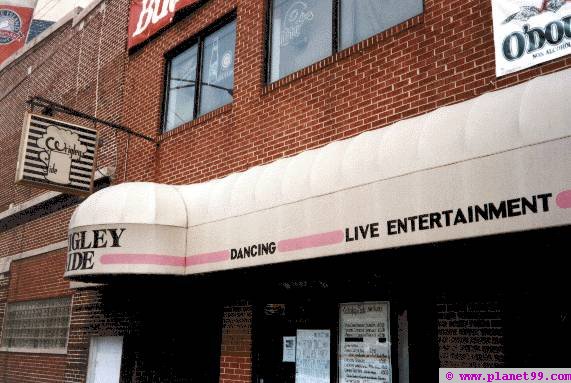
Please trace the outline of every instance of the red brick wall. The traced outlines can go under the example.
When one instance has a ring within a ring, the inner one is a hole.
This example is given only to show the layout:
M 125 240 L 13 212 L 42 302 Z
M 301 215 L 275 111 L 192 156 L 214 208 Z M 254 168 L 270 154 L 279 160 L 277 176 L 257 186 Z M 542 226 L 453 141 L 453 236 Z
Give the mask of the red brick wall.
M 13 203 L 21 203 L 44 191 L 13 184 L 22 119 L 27 97 L 39 95 L 161 139 L 159 150 L 151 143 L 99 126 L 103 141 L 99 151 L 99 165 L 117 165 L 118 180 L 144 180 L 180 184 L 209 180 L 376 128 L 493 90 L 513 85 L 533 77 L 571 66 L 569 56 L 499 79 L 495 79 L 492 34 L 491 2 L 487 0 L 426 0 L 424 14 L 270 85 L 264 84 L 265 0 L 212 0 L 190 16 L 169 28 L 142 48 L 129 55 L 124 51 L 128 0 L 108 0 L 105 11 L 94 11 L 82 25 L 67 25 L 18 61 L 0 72 L 0 82 L 6 86 L 0 93 L 0 159 L 0 212 Z M 163 88 L 164 54 L 234 9 L 238 11 L 234 103 L 166 134 L 158 136 Z M 0 379 L 7 381 L 53 381 L 82 382 L 85 377 L 90 336 L 128 333 L 131 325 L 129 312 L 110 312 L 100 290 L 75 291 L 68 356 L 0 353 Z M 445 305 L 441 314 L 441 362 L 459 363 L 455 356 L 465 340 L 476 346 L 470 351 L 475 365 L 484 352 L 492 352 L 499 362 L 502 353 L 496 348 L 501 340 L 495 335 L 498 313 L 482 309 L 474 319 L 470 306 L 453 309 Z M 24 300 L 53 293 L 67 294 L 62 278 L 65 259 L 60 251 L 14 263 L 9 282 L 0 282 L 0 316 L 3 311 L 2 299 Z M 251 382 L 251 306 L 238 305 L 225 310 L 221 351 L 221 382 Z M 0 257 L 63 241 L 72 207 L 43 218 L 0 233 Z M 28 285 L 17 279 L 24 275 L 29 279 L 43 280 L 50 286 L 45 292 L 34 280 Z M 478 335 L 462 330 L 471 320 L 478 321 Z M 54 272 L 53 276 L 43 276 L 43 267 Z M 489 341 L 494 351 L 481 345 Z M 29 67 L 33 69 L 32 76 L 26 75 Z M 55 265 L 44 263 L 49 257 Z
M 146 134 L 159 137 L 160 147 L 155 151 L 152 145 L 131 140 L 128 153 L 127 172 L 119 177 L 129 180 L 148 180 L 176 184 L 199 182 L 223 176 L 354 135 L 478 96 L 484 93 L 517 84 L 536 76 L 571 67 L 571 57 L 563 58 L 497 79 L 495 73 L 491 2 L 487 0 L 459 1 L 426 0 L 423 14 L 270 85 L 264 84 L 265 0 L 212 0 L 193 14 L 170 28 L 129 57 L 124 116 L 125 124 Z M 201 31 L 233 9 L 237 9 L 237 35 L 234 102 L 168 133 L 156 135 L 161 126 L 161 104 L 163 100 L 164 54 Z M 439 342 L 441 366 L 497 366 L 503 363 L 503 343 L 500 314 L 495 305 L 467 303 L 462 306 L 447 304 L 440 305 Z M 252 319 L 237 306 L 227 308 L 224 318 L 220 382 L 250 381 L 251 327 L 245 324 Z M 127 147 L 122 140 L 120 153 Z M 126 159 L 121 155 L 119 164 Z
M 0 213 L 13 204 L 19 204 L 45 192 L 43 189 L 14 185 L 14 178 L 24 112 L 29 109 L 25 101 L 33 96 L 40 96 L 112 122 L 121 124 L 126 56 L 127 0 L 105 0 L 105 8 L 97 7 L 78 24 L 67 23 L 17 60 L 0 71 L 0 164 Z M 21 301 L 73 294 L 73 306 L 67 355 L 0 352 L 0 382 L 85 382 L 90 335 L 101 333 L 121 332 L 126 327 L 125 322 L 116 318 L 118 314 L 98 315 L 103 310 L 97 293 L 86 291 L 71 291 L 68 282 L 63 279 L 66 257 L 63 249 L 12 263 L 8 278 L 0 281 L 0 325 L 4 317 L 5 301 Z M 9 256 L 66 240 L 69 220 L 74 209 L 72 206 L 30 221 L 0 232 L 0 257 Z M 99 129 L 101 141 L 98 150 L 98 167 L 116 166 L 116 135 L 122 135 L 111 128 L 57 113 L 54 117 Z
M 252 360 L 251 358 L 252 348 L 251 328 L 252 324 L 252 306 L 246 305 L 237 305 L 233 306 L 226 306 L 223 315 L 223 323 L 221 349 L 220 372 L 219 383 L 237 383 L 241 382 L 248 383 L 252 382 Z
M 29 354 L 25 353 L 0 353 L 0 382 L 5 383 L 27 383 L 32 382 L 59 383 L 63 381 L 66 359 L 66 355 Z
M 54 213 L 15 227 L 5 231 L 0 231 L 0 257 L 12 255 L 42 247 L 48 245 L 66 240 L 69 221 L 76 206 L 71 206 Z
M 63 276 L 65 261 L 65 251 L 59 250 L 31 258 L 15 261 L 11 264 L 9 284 L 4 288 L 5 294 L 2 293 L 2 285 L 0 281 L 0 314 L 5 311 L 5 302 L 11 302 L 35 300 L 70 295 L 69 282 L 63 281 Z M 22 353 L 0 352 L 0 382 L 61 382 L 65 371 L 66 355 L 57 355 Z M 3 317 L 3 313 L 0 317 L 0 324 Z
M 12 203 L 21 203 L 45 191 L 40 189 L 14 185 L 17 158 L 24 112 L 29 109 L 25 103 L 31 96 L 39 96 L 112 122 L 120 123 L 123 99 L 124 67 L 126 56 L 126 28 L 127 0 L 107 0 L 105 9 L 98 7 L 83 19 L 82 23 L 72 26 L 71 21 L 50 35 L 20 58 L 0 71 L 0 81 L 3 87 L 0 91 L 0 133 L 0 156 L 3 166 L 0 167 L 0 211 L 4 211 Z M 69 121 L 97 128 L 102 139 L 102 144 L 99 148 L 98 166 L 115 165 L 115 131 L 107 127 L 56 113 L 55 118 L 64 118 Z M 29 67 L 33 72 L 28 75 Z
M 503 315 L 501 307 L 497 302 L 474 302 L 451 302 L 438 304 L 438 335 L 440 366 L 451 368 L 497 368 L 504 366 L 504 359 L 505 349 L 503 333 Z
M 198 182 L 219 177 L 287 156 L 368 130 L 378 128 L 405 118 L 426 113 L 442 106 L 463 101 L 493 90 L 513 85 L 533 77 L 571 66 L 571 57 L 563 58 L 499 79 L 495 78 L 491 4 L 490 0 L 426 0 L 424 14 L 270 85 L 264 85 L 264 50 L 265 0 L 212 0 L 193 14 L 170 28 L 129 57 L 124 117 L 126 125 L 150 135 L 156 135 L 160 127 L 160 115 L 163 96 L 164 54 L 235 8 L 238 16 L 234 101 L 232 105 L 192 122 L 160 137 L 162 143 L 156 155 L 150 145 L 132 142 L 129 152 L 128 170 L 127 179 L 136 180 L 144 179 L 176 184 Z
M 25 259 L 12 262 L 10 272 L 10 281 L 8 291 L 8 302 L 35 300 L 71 295 L 72 291 L 69 288 L 69 282 L 62 279 L 65 270 L 66 250 L 58 250 L 30 258 Z
M 0 156 L 3 164 L 0 168 L 0 211 L 7 209 L 9 204 L 23 202 L 39 192 L 30 188 L 15 186 L 14 181 L 19 144 L 24 113 L 26 109 L 25 101 L 33 95 L 42 93 L 32 87 L 32 77 L 27 75 L 27 71 L 31 66 L 35 71 L 34 75 L 40 75 L 41 71 L 46 73 L 38 79 L 44 89 L 54 88 L 58 82 L 56 77 L 64 73 L 61 67 L 61 73 L 55 68 L 50 68 L 45 64 L 41 65 L 63 45 L 71 32 L 69 26 L 65 26 L 45 40 L 41 47 L 36 48 L 33 55 L 29 54 L 16 62 L 11 64 L 0 72 L 0 82 L 7 85 L 0 93 L 0 139 L 3 144 L 0 148 Z M 69 61 L 61 59 L 64 63 Z M 70 50 L 69 55 L 73 54 Z

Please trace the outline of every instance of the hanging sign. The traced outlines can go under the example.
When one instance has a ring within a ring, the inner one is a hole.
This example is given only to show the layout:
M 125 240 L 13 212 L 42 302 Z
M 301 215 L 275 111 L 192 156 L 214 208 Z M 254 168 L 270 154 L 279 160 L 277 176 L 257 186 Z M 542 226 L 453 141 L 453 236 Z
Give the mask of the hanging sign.
M 389 321 L 389 302 L 363 302 L 340 304 L 339 378 L 339 383 L 391 383 L 391 376 L 390 332 Z
M 198 3 L 201 0 L 132 0 L 129 13 L 128 40 L 128 49 L 141 43 L 156 33 L 162 28 L 171 23 L 176 12 L 181 9 Z
M 32 185 L 47 189 L 65 192 L 70 194 L 87 195 L 92 192 L 97 140 L 97 131 L 95 130 L 38 115 L 26 113 L 22 135 L 16 177 L 16 183 Z
M 567 55 L 571 52 L 571 0 L 492 0 L 493 19 L 496 65 L 496 76 L 501 76 L 521 70 L 548 61 Z
M 24 46 L 34 10 L 36 4 L 36 0 L 0 0 L 0 65 L 14 53 L 19 49 Z

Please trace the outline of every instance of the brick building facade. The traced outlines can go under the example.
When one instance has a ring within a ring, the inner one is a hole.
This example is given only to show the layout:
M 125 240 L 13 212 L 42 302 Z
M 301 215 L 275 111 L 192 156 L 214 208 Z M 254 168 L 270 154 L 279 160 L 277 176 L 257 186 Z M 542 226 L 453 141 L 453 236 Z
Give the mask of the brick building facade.
M 42 353 L 3 345 L 0 351 L 0 382 L 91 382 L 100 371 L 95 367 L 97 341 L 120 340 L 120 382 L 293 382 L 301 379 L 295 363 L 283 360 L 284 337 L 301 336 L 298 330 L 318 330 L 329 337 L 329 381 L 340 381 L 347 370 L 342 363 L 347 327 L 342 311 L 351 304 L 386 309 L 384 340 L 374 346 L 389 353 L 389 362 L 367 373 L 387 371 L 394 383 L 435 381 L 439 367 L 561 367 L 568 361 L 571 336 L 565 272 L 559 252 L 570 232 L 564 189 L 551 190 L 549 174 L 564 175 L 565 166 L 545 170 L 544 185 L 536 185 L 534 155 L 525 156 L 526 147 L 565 139 L 567 132 L 529 143 L 499 124 L 488 143 L 485 123 L 456 140 L 452 124 L 464 124 L 460 117 L 487 120 L 485 107 L 568 82 L 571 58 L 567 56 L 496 78 L 491 0 L 441 1 L 408 2 L 411 14 L 385 29 L 346 44 L 343 29 L 350 1 L 332 1 L 331 18 L 331 50 L 307 62 L 290 71 L 288 59 L 276 65 L 278 54 L 320 45 L 302 37 L 320 24 L 321 3 L 267 0 L 198 1 L 179 11 L 172 22 L 140 45 L 127 49 L 129 5 L 127 0 L 101 1 L 53 27 L 50 33 L 0 70 L 0 81 L 7 85 L 0 97 L 2 136 L 0 180 L 0 323 L 6 323 L 7 310 L 18 303 L 70 297 L 69 330 L 64 351 Z M 76 208 L 81 199 L 13 184 L 21 126 L 27 98 L 40 96 L 154 138 L 153 143 L 90 121 L 55 113 L 55 117 L 99 129 L 98 188 L 115 185 Z M 68 231 L 94 226 L 140 232 L 132 249 L 162 247 L 161 236 L 153 232 L 152 218 L 174 228 L 177 212 L 160 217 L 163 198 L 180 198 L 186 224 L 182 242 L 192 249 L 193 235 L 210 240 L 193 253 L 163 255 L 147 249 L 140 256 L 159 255 L 148 264 L 120 263 L 121 253 L 96 266 L 102 271 L 77 273 L 65 269 Z M 448 235 L 433 231 L 415 240 L 352 248 L 360 240 L 401 230 L 397 217 L 423 213 L 500 200 L 513 207 L 523 192 L 533 195 L 534 210 L 541 212 L 542 193 L 559 193 L 553 221 L 539 219 L 528 226 L 523 217 L 501 221 L 490 230 L 481 222 Z M 318 216 L 336 208 L 340 211 L 330 221 L 343 222 L 343 244 L 318 254 L 309 252 L 273 260 L 291 242 L 275 240 L 314 233 L 287 231 L 298 222 L 307 230 Z M 357 198 L 343 196 L 316 209 L 308 202 L 298 215 L 287 207 L 349 190 L 359 190 L 381 179 L 398 183 L 364 197 L 383 200 L 381 226 L 372 224 Z M 431 192 L 418 174 L 472 161 L 493 161 L 504 154 L 507 172 L 499 163 L 482 163 L 437 179 Z M 327 189 L 348 167 L 355 173 L 377 170 L 383 177 L 345 184 L 345 189 Z M 471 151 L 470 143 L 493 146 L 502 136 L 518 142 L 488 154 L 484 149 L 468 159 L 447 154 Z M 272 248 L 262 257 L 241 260 L 235 255 L 254 239 Z M 514 116 L 506 107 L 506 123 L 518 119 L 524 137 L 526 117 L 544 113 L 545 102 Z M 147 222 L 123 221 L 137 216 L 138 185 L 146 185 L 145 204 L 138 205 Z M 292 27 L 277 16 L 285 3 L 298 15 Z M 228 258 L 210 269 L 205 260 L 226 247 Z M 546 131 L 565 120 L 556 106 Z M 353 161 L 375 149 L 381 162 Z M 434 134 L 432 128 L 451 137 L 449 141 L 429 140 Z M 318 178 L 303 169 L 308 166 L 323 170 Z M 392 139 L 403 131 L 412 132 L 407 141 Z M 283 231 L 265 228 L 285 221 Z M 434 208 L 420 191 L 439 201 Z M 181 188 L 154 189 L 160 183 Z M 432 161 L 431 152 L 449 162 Z M 361 153 L 343 157 L 356 147 Z M 510 161 L 512 151 L 522 165 Z M 234 32 L 233 46 L 224 45 Z M 249 225 L 259 236 L 248 236 Z M 195 194 L 192 183 L 205 192 Z
M 129 6 L 121 2 L 98 2 L 84 11 L 74 10 L 29 43 L 24 50 L 1 66 L 0 77 L 3 85 L 0 96 L 1 144 L 0 197 L 1 223 L 0 244 L 1 284 L 0 322 L 5 323 L 7 306 L 23 302 L 36 302 L 57 298 L 72 298 L 73 311 L 66 353 L 37 353 L 32 350 L 9 351 L 4 346 L 0 352 L 0 382 L 21 382 L 38 381 L 55 382 L 84 380 L 87 360 L 88 336 L 85 328 L 95 323 L 86 321 L 85 307 L 96 307 L 97 293 L 71 289 L 69 281 L 63 279 L 66 255 L 68 222 L 80 198 L 55 192 L 14 184 L 15 173 L 24 112 L 31 111 L 26 102 L 34 96 L 39 96 L 109 121 L 120 122 L 123 102 L 124 65 L 127 56 L 124 47 L 126 21 L 123 16 Z M 116 165 L 116 132 L 104 126 L 95 126 L 100 133 L 97 181 L 97 188 L 109 183 L 109 176 Z M 94 127 L 93 123 L 67 116 L 68 121 Z M 91 310 L 86 318 L 92 319 L 98 310 Z M 33 112 L 42 113 L 37 107 Z M 6 336 L 4 326 L 1 333 Z M 55 114 L 56 119 L 63 116 Z

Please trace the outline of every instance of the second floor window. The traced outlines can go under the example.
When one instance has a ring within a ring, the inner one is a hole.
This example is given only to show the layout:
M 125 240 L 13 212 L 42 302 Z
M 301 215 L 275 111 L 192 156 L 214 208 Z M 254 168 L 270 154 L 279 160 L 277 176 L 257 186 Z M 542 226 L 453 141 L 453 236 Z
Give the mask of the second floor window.
M 269 81 L 273 82 L 314 63 L 338 51 L 346 48 L 422 13 L 423 7 L 423 0 L 273 0 L 271 6 L 271 33 L 269 55 L 270 60 L 269 69 Z
M 167 84 L 165 106 L 164 131 L 168 131 L 233 101 L 234 66 L 236 31 L 236 24 L 234 20 L 211 32 L 198 37 L 191 45 L 176 49 L 174 54 L 170 55 L 168 63 Z

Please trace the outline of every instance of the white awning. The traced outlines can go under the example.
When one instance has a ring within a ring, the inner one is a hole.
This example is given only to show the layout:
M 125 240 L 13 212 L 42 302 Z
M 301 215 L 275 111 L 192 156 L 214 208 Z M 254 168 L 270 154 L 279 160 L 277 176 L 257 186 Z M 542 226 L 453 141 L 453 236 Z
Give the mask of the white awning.
M 127 183 L 107 188 L 92 195 L 77 208 L 70 222 L 70 242 L 67 277 L 104 274 L 190 274 L 401 246 L 569 224 L 571 220 L 571 121 L 568 116 L 571 70 L 565 70 L 447 107 L 348 139 L 209 182 L 183 186 L 171 186 L 148 183 Z

